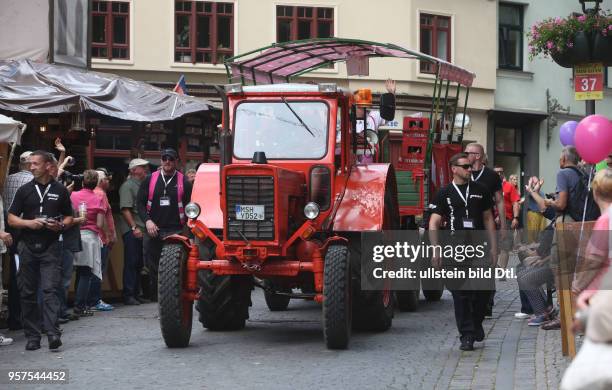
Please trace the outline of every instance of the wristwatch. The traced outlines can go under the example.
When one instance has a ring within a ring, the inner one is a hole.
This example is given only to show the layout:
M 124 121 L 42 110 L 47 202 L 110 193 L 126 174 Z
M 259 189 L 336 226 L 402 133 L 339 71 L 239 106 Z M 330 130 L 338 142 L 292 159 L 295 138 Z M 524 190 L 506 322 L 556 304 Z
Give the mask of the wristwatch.
M 135 231 L 137 228 L 137 226 L 135 225 L 131 227 L 131 231 Z

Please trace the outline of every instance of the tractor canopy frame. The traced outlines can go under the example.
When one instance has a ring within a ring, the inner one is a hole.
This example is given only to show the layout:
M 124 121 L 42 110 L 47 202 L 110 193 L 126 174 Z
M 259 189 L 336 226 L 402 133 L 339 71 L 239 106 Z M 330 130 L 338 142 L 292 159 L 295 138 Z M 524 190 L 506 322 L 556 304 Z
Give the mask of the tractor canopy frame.
M 447 116 L 449 92 L 453 83 L 456 87 L 455 103 L 451 118 L 455 119 L 459 102 L 461 87 L 466 88 L 460 132 L 457 138 L 461 143 L 465 125 L 465 117 L 470 89 L 475 78 L 475 74 L 461 67 L 427 54 L 412 50 L 393 44 L 345 38 L 319 38 L 293 41 L 272 44 L 243 54 L 228 58 L 224 62 L 229 83 L 252 84 L 265 84 L 288 83 L 297 77 L 338 62 L 348 62 L 356 59 L 361 60 L 379 57 L 404 58 L 428 62 L 435 65 L 435 75 L 429 124 L 429 135 L 425 163 L 425 169 L 429 167 L 434 139 L 433 130 L 438 117 L 444 120 Z M 453 140 L 454 123 L 451 127 L 450 139 Z

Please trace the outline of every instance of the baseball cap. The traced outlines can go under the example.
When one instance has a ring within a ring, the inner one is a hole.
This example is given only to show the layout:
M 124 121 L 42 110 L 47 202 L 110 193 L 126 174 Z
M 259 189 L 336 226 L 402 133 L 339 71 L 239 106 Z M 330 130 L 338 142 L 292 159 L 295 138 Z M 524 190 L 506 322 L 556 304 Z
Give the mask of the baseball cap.
M 103 167 L 96 168 L 96 171 L 100 171 L 103 172 L 106 177 L 110 180 L 112 177 L 112 172 L 108 171 L 109 170 L 104 167 Z
M 149 165 L 149 161 L 139 158 L 135 158 L 130 161 L 128 167 L 130 170 L 138 166 L 142 166 Z
M 178 159 L 178 155 L 176 151 L 174 149 L 170 148 L 165 148 L 167 149 L 162 150 L 161 155 L 162 157 L 167 156 L 174 157 L 172 158 Z
M 20 162 L 22 163 L 26 163 L 28 158 L 32 153 L 32 151 L 24 151 L 20 156 Z

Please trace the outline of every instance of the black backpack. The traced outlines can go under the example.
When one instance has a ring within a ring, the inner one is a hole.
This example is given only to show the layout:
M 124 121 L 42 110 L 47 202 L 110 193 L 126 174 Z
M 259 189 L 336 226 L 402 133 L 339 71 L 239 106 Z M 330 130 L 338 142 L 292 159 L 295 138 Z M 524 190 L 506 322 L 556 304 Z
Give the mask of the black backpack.
M 585 221 L 593 221 L 600 217 L 600 211 L 598 206 L 594 200 L 592 190 L 589 190 L 589 177 L 577 168 L 572 166 L 567 168 L 569 168 L 576 172 L 579 177 L 577 184 L 569 191 L 567 204 L 566 208 L 566 212 L 570 217 L 576 221 L 582 221 L 585 203 L 587 201 L 587 206 L 585 216 Z

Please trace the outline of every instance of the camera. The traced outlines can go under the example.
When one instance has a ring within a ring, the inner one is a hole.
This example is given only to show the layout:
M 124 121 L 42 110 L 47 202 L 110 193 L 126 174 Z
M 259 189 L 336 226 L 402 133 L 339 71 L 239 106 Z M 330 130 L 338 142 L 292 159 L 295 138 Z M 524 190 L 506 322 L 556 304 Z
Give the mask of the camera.
M 545 196 L 548 199 L 554 200 L 555 198 L 555 194 L 553 193 L 546 193 Z
M 82 184 L 84 178 L 84 174 L 74 174 L 68 171 L 64 171 L 60 176 L 59 180 L 63 182 L 67 185 L 71 184 L 72 183 Z

